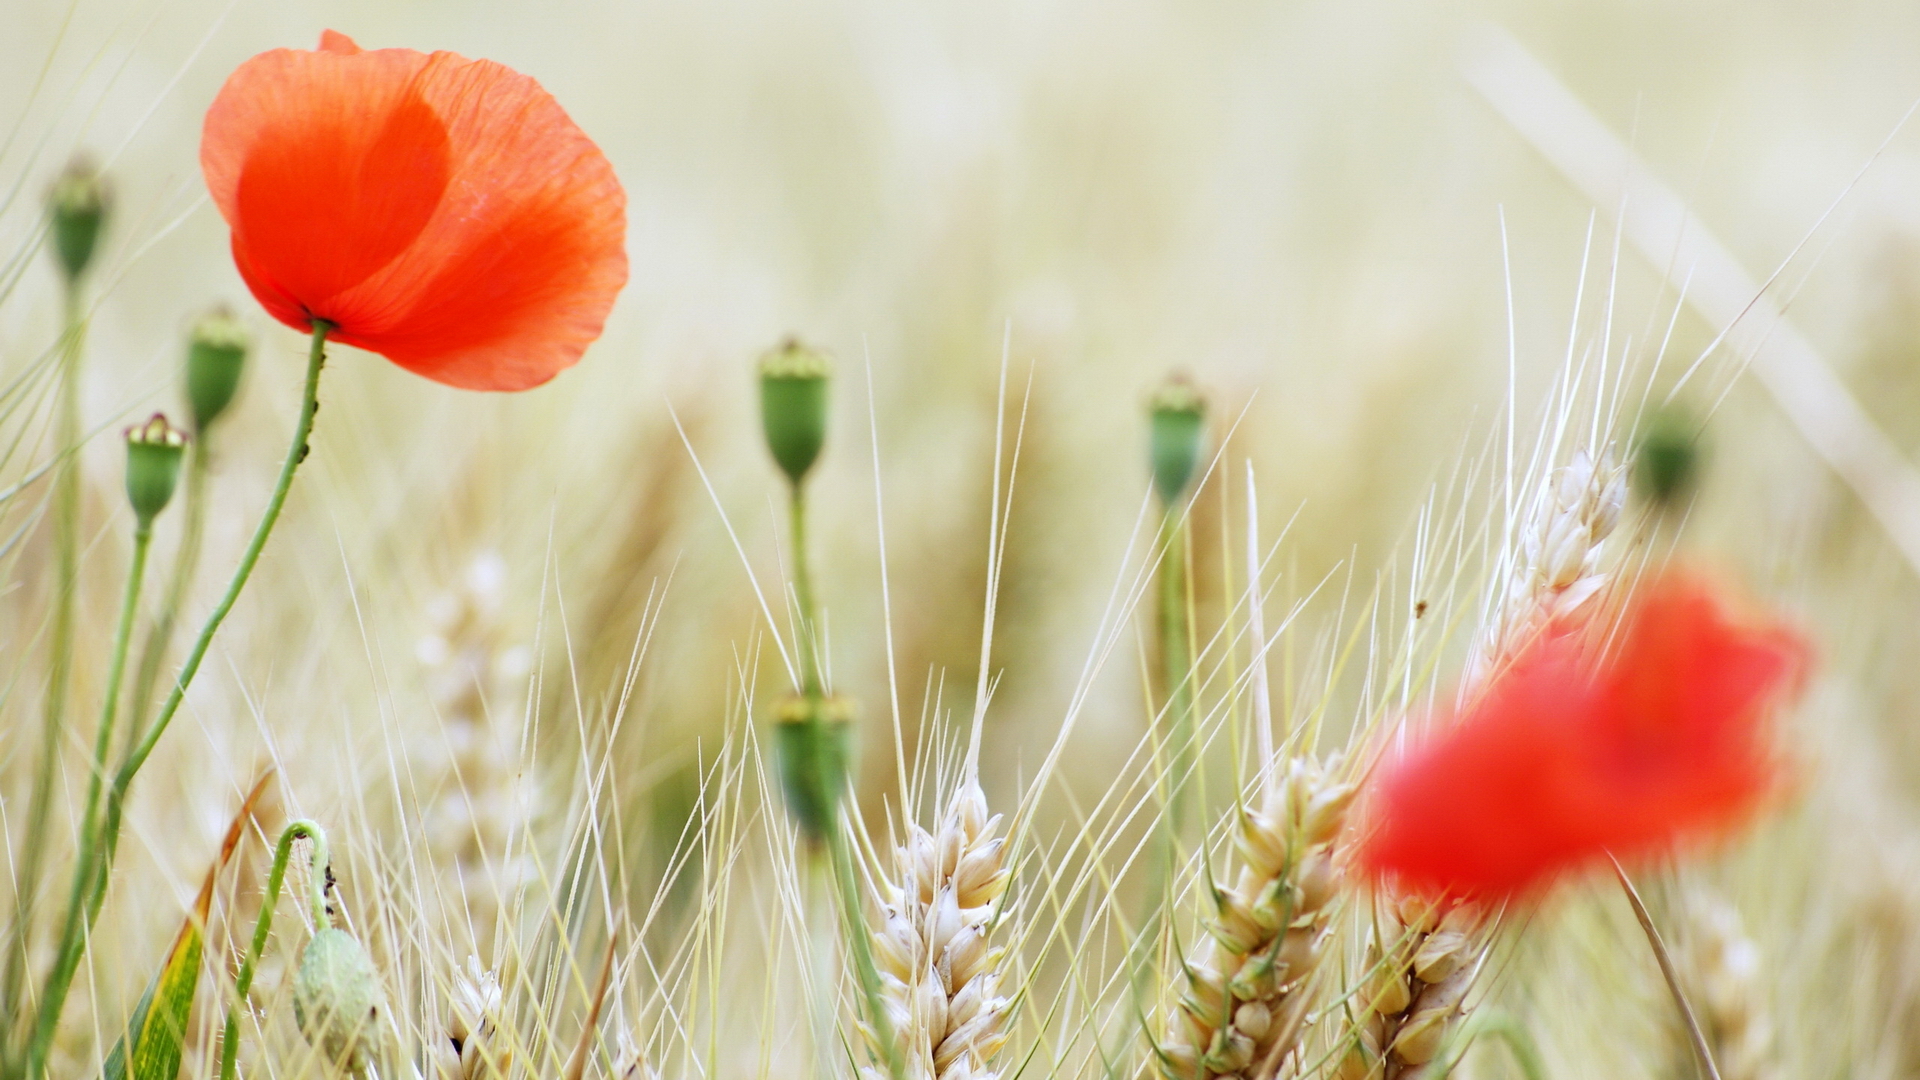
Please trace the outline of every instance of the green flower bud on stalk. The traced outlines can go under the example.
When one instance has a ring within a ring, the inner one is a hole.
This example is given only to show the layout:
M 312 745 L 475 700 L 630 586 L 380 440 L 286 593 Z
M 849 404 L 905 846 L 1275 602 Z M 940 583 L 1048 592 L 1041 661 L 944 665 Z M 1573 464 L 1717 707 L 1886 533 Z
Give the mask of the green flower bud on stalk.
M 760 396 L 763 427 L 769 450 L 782 470 L 796 487 L 803 481 L 821 451 L 826 436 L 829 366 L 825 356 L 790 338 L 762 358 L 759 366 Z
M 784 698 L 775 709 L 776 748 L 782 782 L 790 810 L 810 844 L 825 844 L 837 827 L 840 804 L 848 785 L 852 761 L 852 707 L 844 698 L 828 697 L 815 702 L 800 694 Z
M 1153 396 L 1149 404 L 1150 428 L 1150 461 L 1156 490 L 1163 505 L 1170 507 L 1176 503 L 1190 484 L 1200 457 L 1204 432 L 1205 402 L 1197 390 L 1183 377 L 1175 376 L 1167 381 Z
M 362 1075 L 371 1067 L 382 1067 L 387 1056 L 389 1028 L 385 995 L 371 958 L 358 940 L 340 929 L 324 928 L 316 932 L 304 951 L 294 979 L 293 1004 L 298 1026 L 311 1045 L 350 1075 Z
M 1675 504 L 1691 491 L 1697 479 L 1702 449 L 1698 426 L 1682 409 L 1667 406 L 1653 414 L 1641 435 L 1634 464 L 1633 478 L 1643 497 L 1656 507 L 1664 508 Z
M 126 491 L 140 528 L 149 529 L 153 520 L 168 504 L 174 493 L 188 439 L 185 433 L 169 424 L 164 414 L 156 412 L 148 422 L 126 429 L 127 452 Z
M 110 202 L 104 181 L 90 161 L 83 157 L 76 157 L 56 181 L 49 194 L 48 203 L 55 253 L 69 281 L 77 279 L 90 265 Z
M 235 395 L 251 342 L 247 328 L 224 307 L 208 313 L 195 322 L 190 332 L 186 363 L 186 391 L 194 432 L 202 434 L 226 410 Z

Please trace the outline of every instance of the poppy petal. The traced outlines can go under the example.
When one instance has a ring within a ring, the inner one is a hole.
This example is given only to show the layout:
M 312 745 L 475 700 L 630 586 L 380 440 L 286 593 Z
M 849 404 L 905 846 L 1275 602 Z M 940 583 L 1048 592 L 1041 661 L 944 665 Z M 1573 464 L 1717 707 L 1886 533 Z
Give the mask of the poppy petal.
M 450 158 L 446 127 L 412 87 L 427 58 L 394 50 L 352 56 L 282 49 L 254 58 L 232 76 L 207 115 L 202 161 L 215 202 L 234 229 L 235 241 L 248 251 L 256 294 L 262 285 L 307 313 L 338 322 L 328 304 L 406 251 L 432 218 L 446 190 Z
M 604 156 L 535 81 L 489 61 L 466 61 L 442 52 L 419 78 L 420 93 L 446 122 L 454 157 L 448 187 L 438 212 L 407 254 L 340 299 L 354 308 L 353 335 L 341 339 L 379 351 L 403 367 L 453 385 L 487 389 L 517 389 L 538 384 L 572 363 L 601 332 L 613 300 L 626 280 L 624 193 Z
M 201 161 L 214 201 L 232 228 L 236 265 L 254 293 L 277 319 L 305 330 L 316 317 L 334 325 L 333 339 L 366 348 L 431 379 L 466 388 L 512 390 L 538 385 L 573 363 L 599 334 L 626 276 L 624 194 L 605 157 L 537 83 L 496 63 L 396 49 L 362 51 L 350 39 L 329 30 L 318 51 L 274 50 L 249 60 L 229 78 L 206 118 Z
M 1704 582 L 1677 574 L 1646 585 L 1627 610 L 1616 648 L 1595 662 L 1584 634 L 1562 631 L 1536 640 L 1456 716 L 1443 720 L 1435 737 L 1386 763 L 1372 787 L 1369 832 L 1361 846 L 1361 863 L 1414 892 L 1497 899 L 1541 889 L 1559 874 L 1610 854 L 1625 858 L 1664 849 L 1685 838 L 1723 831 L 1751 813 L 1772 787 L 1780 770 L 1761 729 L 1769 703 L 1796 680 L 1806 652 L 1796 637 L 1779 626 L 1739 624 Z

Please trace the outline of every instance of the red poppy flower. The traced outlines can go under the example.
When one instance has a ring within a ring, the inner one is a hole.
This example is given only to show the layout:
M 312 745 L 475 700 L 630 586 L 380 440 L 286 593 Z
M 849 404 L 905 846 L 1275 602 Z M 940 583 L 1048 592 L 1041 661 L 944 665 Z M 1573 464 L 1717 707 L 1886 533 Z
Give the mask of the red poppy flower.
M 330 30 L 317 51 L 278 49 L 251 58 L 230 76 L 205 117 L 201 161 L 213 199 L 231 228 L 235 263 L 255 296 L 280 322 L 308 331 L 316 318 L 334 325 L 329 338 L 373 351 L 422 376 L 466 389 L 517 390 L 539 385 L 574 363 L 597 336 L 626 276 L 624 194 L 606 158 L 536 82 L 494 62 L 400 49 L 365 50 Z
M 1610 643 L 1568 627 L 1540 636 L 1457 715 L 1442 721 L 1434 738 L 1383 764 L 1371 795 L 1370 830 L 1360 844 L 1361 865 L 1419 893 L 1494 900 L 1533 891 L 1561 873 L 1611 854 L 1623 859 L 1665 849 L 1680 840 L 1723 831 L 1748 815 L 1768 792 L 1780 770 L 1762 729 L 1771 702 L 1798 677 L 1805 648 L 1781 627 L 1736 623 L 1703 581 L 1673 574 L 1642 586 Z M 1590 654 L 1601 643 L 1606 650 L 1597 662 Z

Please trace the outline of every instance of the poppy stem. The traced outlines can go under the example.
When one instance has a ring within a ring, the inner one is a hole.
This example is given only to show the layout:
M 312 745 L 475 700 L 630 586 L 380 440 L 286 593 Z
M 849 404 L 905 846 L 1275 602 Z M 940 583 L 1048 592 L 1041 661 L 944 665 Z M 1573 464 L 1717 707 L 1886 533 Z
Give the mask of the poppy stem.
M 78 279 L 69 276 L 64 293 L 64 325 L 58 362 L 60 385 L 56 418 L 59 457 L 53 480 L 53 518 L 56 559 L 49 661 L 43 711 L 40 754 L 29 799 L 22 866 L 17 879 L 14 929 L 0 986 L 0 1016 L 17 1017 L 21 984 L 26 977 L 28 938 L 35 916 L 35 902 L 48 836 L 48 823 L 69 694 L 78 579 L 81 478 L 80 452 L 84 439 L 81 429 L 80 382 L 88 319 L 82 290 Z M 10 1038 L 13 1030 L 10 1022 L 3 1029 Z
M 1664 978 L 1681 1015 L 1703 1075 L 1708 1080 L 1722 1080 L 1703 1031 L 1683 991 L 1671 956 L 1638 892 L 1616 858 L 1609 857 L 1627 898 L 1652 947 Z
M 280 896 L 294 841 L 303 838 L 310 840 L 310 863 L 308 904 L 316 930 L 330 925 L 325 896 L 325 882 L 329 858 L 325 833 L 317 823 L 302 818 L 287 825 L 279 839 L 267 879 L 266 891 L 248 950 L 243 959 L 225 1018 L 219 1073 L 221 1080 L 233 1080 L 236 1070 L 239 1031 L 238 1010 L 245 1008 L 258 960 L 269 936 L 274 910 Z
M 209 430 L 201 429 L 188 449 L 184 523 L 170 578 L 159 610 L 149 622 L 130 693 L 128 714 L 136 732 L 145 720 L 184 600 L 195 578 L 203 542 L 212 449 Z
M 1183 508 L 1169 504 L 1163 518 L 1158 623 L 1166 696 L 1164 711 L 1168 748 L 1168 790 L 1171 832 L 1176 839 L 1183 832 L 1195 767 L 1193 739 L 1194 690 L 1190 609 L 1191 603 L 1187 541 Z
M 37 1080 L 44 1075 L 48 1051 L 90 931 L 103 902 L 121 826 L 127 790 L 176 713 L 217 632 L 243 590 L 278 519 L 298 467 L 306 457 L 317 404 L 318 383 L 325 360 L 325 341 L 333 325 L 323 320 L 314 319 L 303 394 L 295 432 L 275 488 L 224 595 L 206 620 L 167 698 L 151 724 L 132 741 L 114 777 L 100 831 L 83 833 L 80 856 L 76 864 L 75 899 L 67 912 L 60 947 L 40 1002 L 27 1060 L 27 1078 Z
M 825 695 L 820 652 L 817 641 L 817 613 L 808 558 L 806 519 L 807 515 L 804 481 L 795 481 L 792 486 L 790 502 L 790 530 L 793 553 L 795 605 L 798 612 L 797 645 L 802 676 L 802 692 L 809 702 L 817 706 Z

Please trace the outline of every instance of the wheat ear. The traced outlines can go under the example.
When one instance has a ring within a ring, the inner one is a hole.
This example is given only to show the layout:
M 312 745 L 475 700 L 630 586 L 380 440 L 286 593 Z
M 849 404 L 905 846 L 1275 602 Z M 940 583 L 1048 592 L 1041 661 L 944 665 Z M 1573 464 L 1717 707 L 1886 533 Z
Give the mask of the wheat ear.
M 1774 1059 L 1774 1030 L 1765 1000 L 1759 949 L 1745 932 L 1738 911 L 1720 899 L 1695 895 L 1687 905 L 1688 926 L 1681 953 L 1684 977 L 1723 1080 L 1770 1080 L 1778 1074 Z
M 441 1035 L 432 1045 L 429 1055 L 437 1080 L 486 1080 L 507 1075 L 512 1063 L 512 1052 L 499 1031 L 503 993 L 496 975 L 482 967 L 477 957 L 469 956 L 465 973 L 455 977 L 448 1015 Z
M 914 824 L 896 853 L 896 881 L 882 883 L 882 925 L 873 935 L 874 957 L 881 976 L 883 1004 L 909 1080 L 991 1080 L 999 1075 L 992 1062 L 1007 1040 L 1004 1025 L 1009 1001 L 997 994 L 1006 952 L 990 944 L 998 902 L 1012 876 L 1004 864 L 1005 840 L 995 835 L 1002 818 L 991 815 L 979 784 L 969 779 L 959 788 L 932 834 Z M 890 1056 L 870 1027 L 862 1030 L 878 1062 Z M 887 1073 L 883 1066 L 862 1070 L 868 1080 L 881 1080 Z
M 1381 1077 L 1392 1080 L 1431 1061 L 1466 1010 L 1464 999 L 1491 942 L 1491 922 L 1481 910 L 1466 905 L 1444 910 L 1426 901 L 1410 899 L 1376 905 L 1372 939 L 1367 954 L 1367 990 L 1354 1033 L 1339 1070 L 1341 1080 Z M 1626 476 L 1608 462 L 1583 451 L 1554 475 L 1541 497 L 1533 526 L 1523 536 L 1513 570 L 1502 591 L 1500 609 L 1474 650 L 1465 681 L 1469 693 L 1539 631 L 1591 600 L 1604 585 L 1603 548 L 1618 524 L 1626 499 Z
M 1269 1074 L 1293 1044 L 1301 1028 L 1308 999 L 1306 988 L 1325 951 L 1333 897 L 1340 882 L 1330 846 L 1342 828 L 1356 790 L 1352 784 L 1333 781 L 1315 762 L 1296 759 L 1282 782 L 1269 785 L 1261 806 L 1243 811 L 1236 841 L 1241 863 L 1232 887 L 1210 884 L 1212 912 L 1205 922 L 1209 936 L 1186 962 L 1186 990 L 1173 1016 L 1167 1039 L 1158 1049 L 1159 1067 L 1167 1080 L 1224 1080 L 1257 1069 L 1256 1075 Z
M 431 700 L 442 721 L 445 741 L 420 755 L 427 761 L 444 761 L 443 775 L 433 789 L 440 795 L 425 808 L 425 831 L 430 851 L 451 880 L 455 910 L 470 924 L 476 942 L 484 946 L 491 938 L 503 902 L 537 876 L 525 849 L 535 801 L 530 777 L 522 766 L 518 728 L 530 662 L 529 650 L 517 643 L 504 615 L 507 566 L 497 554 L 483 553 L 469 563 L 460 586 L 436 597 L 428 606 L 429 632 L 420 639 L 417 651 L 426 673 Z

